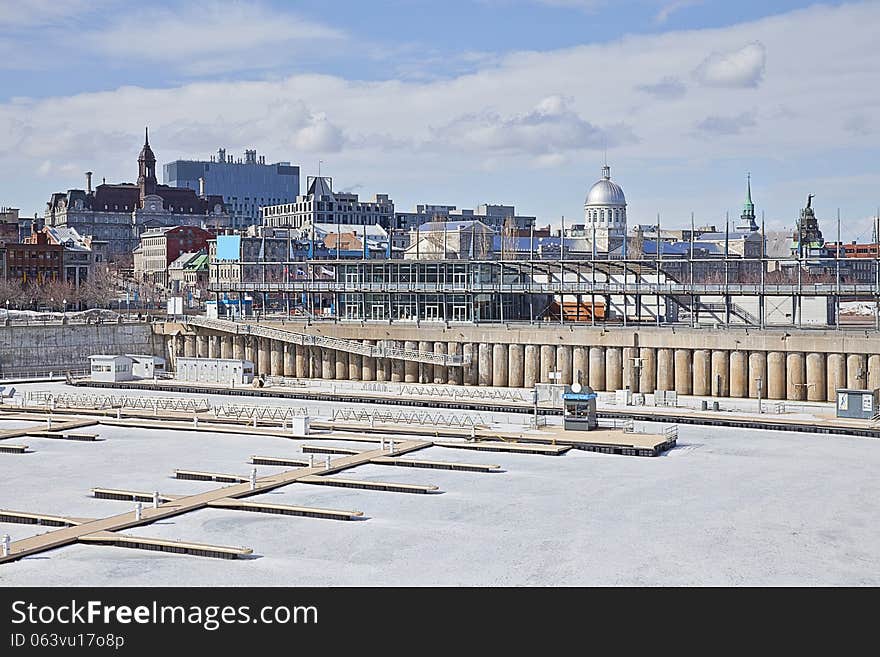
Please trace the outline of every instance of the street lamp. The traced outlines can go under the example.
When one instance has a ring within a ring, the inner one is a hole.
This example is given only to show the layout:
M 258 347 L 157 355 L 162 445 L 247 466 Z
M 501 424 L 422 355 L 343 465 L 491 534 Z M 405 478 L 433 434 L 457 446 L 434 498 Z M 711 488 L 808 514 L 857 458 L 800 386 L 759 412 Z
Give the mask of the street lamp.
M 63 307 L 63 318 L 66 319 L 66 299 L 65 297 L 62 301 Z
M 763 413 L 763 410 L 761 398 L 763 381 L 762 377 L 759 376 L 755 379 L 756 383 L 757 394 L 758 404 L 758 410 L 759 414 Z

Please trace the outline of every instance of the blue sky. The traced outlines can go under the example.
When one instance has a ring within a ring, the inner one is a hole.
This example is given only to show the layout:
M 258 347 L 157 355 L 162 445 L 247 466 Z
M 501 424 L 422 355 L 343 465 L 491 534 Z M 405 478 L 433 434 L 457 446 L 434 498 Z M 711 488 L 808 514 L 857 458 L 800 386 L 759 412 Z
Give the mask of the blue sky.
M 752 171 L 755 202 L 774 229 L 790 225 L 810 192 L 827 237 L 835 237 L 834 215 L 841 208 L 844 238 L 870 237 L 870 219 L 880 203 L 877 72 L 880 68 L 872 28 L 880 23 L 878 2 L 826 3 L 699 0 L 480 0 L 356 2 L 209 1 L 132 3 L 119 0 L 0 0 L 0 204 L 20 207 L 24 213 L 42 212 L 50 192 L 84 186 L 82 171 L 93 170 L 98 180 L 131 181 L 145 122 L 160 163 L 179 157 L 207 157 L 220 145 L 235 153 L 254 146 L 271 161 L 290 160 L 314 175 L 319 158 L 339 189 L 390 194 L 401 210 L 423 201 L 471 207 L 482 202 L 511 203 L 545 223 L 578 220 L 586 190 L 598 176 L 606 145 L 613 175 L 628 195 L 630 223 L 652 223 L 659 211 L 665 225 L 685 225 L 694 211 L 698 223 L 723 223 L 725 212 L 740 213 L 746 172 Z

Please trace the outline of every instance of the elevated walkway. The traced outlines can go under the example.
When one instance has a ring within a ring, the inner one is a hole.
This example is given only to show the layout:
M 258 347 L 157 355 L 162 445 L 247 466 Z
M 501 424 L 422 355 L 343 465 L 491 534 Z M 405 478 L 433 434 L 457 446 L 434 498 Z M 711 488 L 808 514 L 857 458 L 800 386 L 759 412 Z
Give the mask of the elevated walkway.
M 453 355 L 404 349 L 380 345 L 367 345 L 359 341 L 302 333 L 255 324 L 208 318 L 201 316 L 186 316 L 180 321 L 187 325 L 237 335 L 260 337 L 303 346 L 314 346 L 377 358 L 386 358 L 431 364 L 448 367 L 460 367 L 470 363 L 461 355 Z

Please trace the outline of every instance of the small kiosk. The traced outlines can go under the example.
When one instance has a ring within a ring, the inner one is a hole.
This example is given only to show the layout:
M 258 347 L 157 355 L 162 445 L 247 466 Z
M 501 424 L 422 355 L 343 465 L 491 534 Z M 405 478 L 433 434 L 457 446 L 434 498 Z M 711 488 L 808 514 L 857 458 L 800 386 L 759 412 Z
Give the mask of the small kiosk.
M 563 393 L 563 425 L 565 430 L 588 431 L 598 428 L 597 411 L 597 394 L 588 386 L 583 386 L 576 382 Z
M 836 389 L 836 416 L 844 418 L 873 419 L 879 410 L 878 405 L 880 401 L 880 389 L 869 390 L 865 389 Z

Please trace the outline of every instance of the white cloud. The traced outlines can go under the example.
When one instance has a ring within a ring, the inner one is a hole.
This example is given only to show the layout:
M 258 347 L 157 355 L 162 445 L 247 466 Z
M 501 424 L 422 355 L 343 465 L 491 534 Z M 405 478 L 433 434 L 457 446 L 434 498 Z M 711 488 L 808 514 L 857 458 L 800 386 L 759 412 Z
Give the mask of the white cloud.
M 733 116 L 710 116 L 703 119 L 696 124 L 697 129 L 706 134 L 716 136 L 738 135 L 745 129 L 755 127 L 757 123 L 753 112 L 744 112 Z
M 671 15 L 684 9 L 703 4 L 703 0 L 674 0 L 661 7 L 654 19 L 655 23 L 660 24 L 666 23 Z
M 660 99 L 675 99 L 680 98 L 686 94 L 686 87 L 678 78 L 671 76 L 666 76 L 656 83 L 648 84 L 642 84 L 635 86 L 638 90 Z
M 764 73 L 766 58 L 766 49 L 761 42 L 755 41 L 733 51 L 721 52 L 714 52 L 705 59 L 697 68 L 694 73 L 697 80 L 708 86 L 733 87 L 756 87 L 761 81 Z
M 49 25 L 56 25 L 72 17 L 98 9 L 101 4 L 107 4 L 108 0 L 0 0 L 0 29 L 7 28 L 28 28 Z
M 343 42 L 346 37 L 341 30 L 253 2 L 218 3 L 203 0 L 195 3 L 184 3 L 183 7 L 175 10 L 159 7 L 151 7 L 131 12 L 120 13 L 116 20 L 91 31 L 81 31 L 75 38 L 103 56 L 164 62 L 176 66 L 193 75 L 236 70 L 251 70 L 275 64 L 293 49 L 302 48 L 321 42 Z
M 492 111 L 462 115 L 434 130 L 434 145 L 445 147 L 454 144 L 459 148 L 483 153 L 504 152 L 518 155 L 537 156 L 555 154 L 561 151 L 602 148 L 606 144 L 613 146 L 635 139 L 627 126 L 616 126 L 610 129 L 601 129 L 580 116 L 570 108 L 571 99 L 556 94 L 542 98 L 530 112 L 506 117 Z

